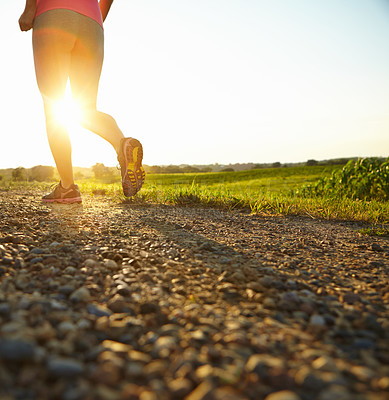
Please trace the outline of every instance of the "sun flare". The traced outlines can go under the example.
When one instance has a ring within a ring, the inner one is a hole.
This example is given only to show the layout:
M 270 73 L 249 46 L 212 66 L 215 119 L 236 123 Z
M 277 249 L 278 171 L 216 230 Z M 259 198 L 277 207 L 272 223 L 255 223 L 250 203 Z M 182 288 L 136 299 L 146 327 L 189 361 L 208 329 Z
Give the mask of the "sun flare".
M 72 98 L 70 90 L 67 89 L 63 98 L 57 101 L 54 107 L 55 118 L 60 124 L 64 126 L 68 129 L 72 129 L 76 128 L 80 126 L 82 114 L 81 112 L 81 108 L 77 102 Z

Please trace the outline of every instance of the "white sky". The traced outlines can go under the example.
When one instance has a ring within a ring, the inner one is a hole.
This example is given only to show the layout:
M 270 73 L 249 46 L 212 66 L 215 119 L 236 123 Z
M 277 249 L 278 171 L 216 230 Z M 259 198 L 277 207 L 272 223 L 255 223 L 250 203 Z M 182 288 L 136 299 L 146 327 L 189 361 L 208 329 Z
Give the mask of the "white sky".
M 201 164 L 247 162 L 292 162 L 354 156 L 389 156 L 389 0 L 115 0 L 105 26 L 105 58 L 99 96 L 99 109 L 113 115 L 126 136 L 138 137 L 144 145 L 144 164 Z M 0 30 L 2 54 L 0 66 L 1 131 L 0 168 L 39 165 L 54 165 L 46 139 L 42 104 L 35 80 L 31 44 L 31 33 L 19 32 L 18 19 L 24 7 L 24 0 L 0 0 L 0 14 L 3 18 Z M 98 162 L 116 166 L 116 156 L 110 145 L 87 131 L 78 129 L 73 132 L 73 164 L 79 166 L 90 166 Z

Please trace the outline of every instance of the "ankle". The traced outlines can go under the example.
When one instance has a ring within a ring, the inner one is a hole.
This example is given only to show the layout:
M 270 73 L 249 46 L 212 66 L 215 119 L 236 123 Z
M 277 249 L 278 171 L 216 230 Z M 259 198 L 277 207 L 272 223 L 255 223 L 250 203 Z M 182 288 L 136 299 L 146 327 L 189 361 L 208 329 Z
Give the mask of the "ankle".
M 65 184 L 61 179 L 60 184 L 61 188 L 67 190 L 65 189 L 69 189 L 72 186 L 74 185 L 74 181 L 65 181 Z
M 122 148 L 122 141 L 124 138 L 125 137 L 121 138 L 120 139 L 120 140 L 114 144 L 114 148 L 115 148 L 117 154 L 119 154 Z

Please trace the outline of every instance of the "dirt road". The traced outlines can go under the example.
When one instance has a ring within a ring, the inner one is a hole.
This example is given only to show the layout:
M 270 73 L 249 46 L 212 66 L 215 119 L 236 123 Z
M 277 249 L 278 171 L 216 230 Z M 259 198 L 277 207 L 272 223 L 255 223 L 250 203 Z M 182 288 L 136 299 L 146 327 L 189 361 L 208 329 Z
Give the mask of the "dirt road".
M 348 222 L 331 222 L 297 217 L 259 216 L 209 209 L 123 203 L 102 197 L 84 197 L 83 206 L 43 205 L 40 201 L 41 193 L 2 191 L 0 195 L 1 224 L 0 235 L 0 399 L 129 400 L 179 399 L 194 400 L 262 399 L 271 400 L 383 400 L 389 398 L 389 238 L 363 236 L 357 232 L 361 226 Z

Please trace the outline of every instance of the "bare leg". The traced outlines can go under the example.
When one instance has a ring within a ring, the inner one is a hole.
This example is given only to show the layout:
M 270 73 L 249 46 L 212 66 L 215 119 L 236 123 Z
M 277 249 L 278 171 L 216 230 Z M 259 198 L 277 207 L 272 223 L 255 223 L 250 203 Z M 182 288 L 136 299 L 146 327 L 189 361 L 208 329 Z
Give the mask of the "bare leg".
M 113 117 L 96 109 L 98 89 L 104 54 L 104 33 L 100 26 L 92 20 L 85 36 L 82 31 L 72 52 L 72 56 L 69 76 L 73 97 L 82 108 L 82 119 L 81 123 L 83 127 L 98 135 L 109 142 L 117 152 L 121 140 L 124 136 Z
M 38 86 L 43 98 L 46 120 L 46 127 L 48 140 L 57 169 L 61 179 L 62 186 L 66 188 L 74 184 L 71 157 L 71 145 L 68 133 L 66 127 L 60 124 L 56 117 L 55 112 L 56 103 L 63 98 L 69 74 L 69 70 L 71 57 L 71 51 L 77 37 L 68 30 L 69 18 L 60 18 L 60 12 L 65 10 L 54 10 L 45 13 L 36 18 L 34 23 L 33 40 L 34 60 Z
M 46 127 L 49 144 L 61 181 L 62 187 L 67 188 L 74 184 L 73 172 L 71 154 L 72 153 L 70 140 L 68 132 L 65 126 L 64 126 L 57 121 L 51 102 L 46 102 L 44 106 L 45 107 L 46 123 Z
M 106 140 L 114 147 L 115 151 L 119 150 L 120 141 L 124 136 L 113 117 L 100 111 L 94 110 L 88 110 L 83 112 L 83 118 L 81 123 L 83 127 L 91 131 Z

